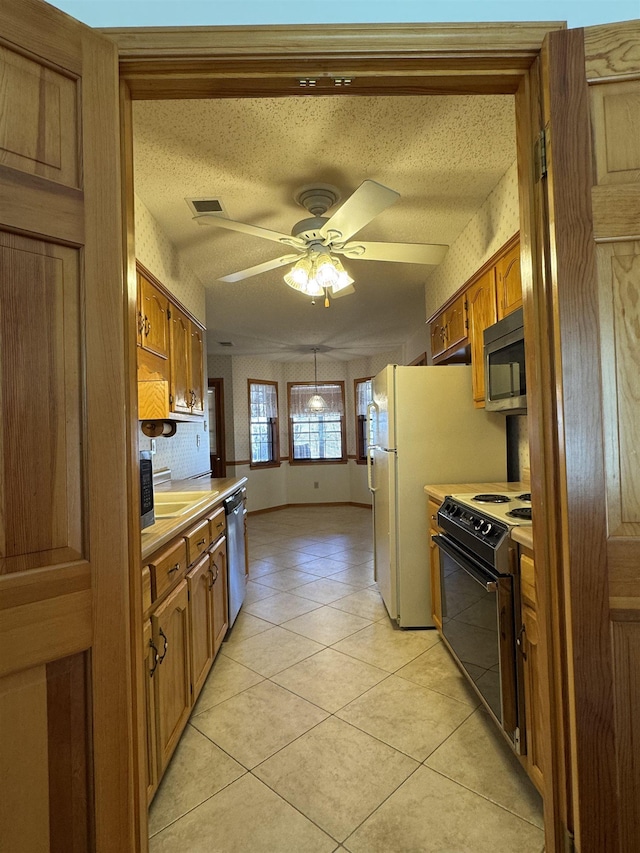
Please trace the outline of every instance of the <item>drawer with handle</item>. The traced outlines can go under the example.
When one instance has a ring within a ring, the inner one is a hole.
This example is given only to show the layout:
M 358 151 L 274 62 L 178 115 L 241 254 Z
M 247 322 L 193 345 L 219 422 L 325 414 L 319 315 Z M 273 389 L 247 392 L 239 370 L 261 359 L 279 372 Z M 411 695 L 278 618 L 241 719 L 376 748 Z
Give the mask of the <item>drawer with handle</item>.
M 225 533 L 226 523 L 224 507 L 222 506 L 209 518 L 211 533 L 211 542 L 214 543 Z
M 208 549 L 211 542 L 209 526 L 209 520 L 206 518 L 184 533 L 187 549 L 188 564 L 193 565 L 200 556 Z
M 187 566 L 187 551 L 185 539 L 181 539 L 165 550 L 157 553 L 149 563 L 152 596 L 155 601 L 163 595 L 184 572 Z

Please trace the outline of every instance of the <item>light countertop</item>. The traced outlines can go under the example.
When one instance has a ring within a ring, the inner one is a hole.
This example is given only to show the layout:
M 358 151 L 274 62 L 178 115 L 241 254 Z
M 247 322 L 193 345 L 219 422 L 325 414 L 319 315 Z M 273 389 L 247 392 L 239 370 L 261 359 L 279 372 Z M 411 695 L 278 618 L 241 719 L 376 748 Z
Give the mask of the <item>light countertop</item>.
M 471 493 L 518 493 L 530 491 L 530 484 L 523 482 L 512 482 L 472 483 L 442 484 L 424 485 L 424 490 L 427 495 L 439 503 L 441 503 L 447 495 Z M 511 532 L 511 539 L 529 549 L 533 550 L 533 528 L 529 526 L 515 526 Z
M 155 550 L 164 545 L 184 530 L 188 529 L 195 520 L 216 506 L 247 483 L 247 477 L 238 477 L 234 478 L 203 478 L 195 480 L 174 480 L 154 486 L 156 522 L 141 531 L 141 546 L 143 563 Z M 189 505 L 178 515 L 162 518 L 158 517 L 162 511 L 162 502 L 170 496 Z

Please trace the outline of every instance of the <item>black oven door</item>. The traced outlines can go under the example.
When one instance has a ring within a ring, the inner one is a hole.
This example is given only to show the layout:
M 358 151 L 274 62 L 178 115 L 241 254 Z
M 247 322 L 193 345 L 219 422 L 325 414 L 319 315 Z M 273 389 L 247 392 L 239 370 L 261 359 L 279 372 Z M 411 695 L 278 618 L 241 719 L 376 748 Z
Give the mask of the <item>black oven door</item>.
M 440 550 L 442 606 L 442 635 L 461 668 L 475 687 L 484 703 L 516 746 L 518 721 L 516 678 L 516 651 L 514 625 L 513 580 L 511 576 L 498 574 L 477 560 L 445 534 L 432 537 Z

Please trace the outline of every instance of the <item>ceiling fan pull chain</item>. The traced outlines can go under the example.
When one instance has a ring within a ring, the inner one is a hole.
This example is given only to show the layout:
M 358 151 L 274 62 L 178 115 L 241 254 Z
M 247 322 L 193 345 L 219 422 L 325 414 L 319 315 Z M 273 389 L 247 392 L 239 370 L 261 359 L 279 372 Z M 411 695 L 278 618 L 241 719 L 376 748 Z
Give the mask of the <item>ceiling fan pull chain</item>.
M 327 308 L 330 306 L 330 302 L 328 292 L 328 288 L 325 288 L 325 294 L 324 307 Z

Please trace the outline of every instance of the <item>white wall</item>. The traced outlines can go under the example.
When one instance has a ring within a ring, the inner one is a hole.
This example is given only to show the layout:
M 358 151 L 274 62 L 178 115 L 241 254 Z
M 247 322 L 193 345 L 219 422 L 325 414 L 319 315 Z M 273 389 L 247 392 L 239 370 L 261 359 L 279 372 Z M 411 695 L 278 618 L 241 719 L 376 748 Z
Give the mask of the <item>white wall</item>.
M 229 475 L 246 476 L 249 480 L 247 492 L 249 511 L 295 503 L 352 502 L 370 504 L 371 500 L 366 481 L 366 466 L 357 464 L 352 457 L 346 464 L 292 465 L 284 460 L 278 468 L 251 469 L 249 465 L 250 451 L 248 397 L 248 379 L 275 381 L 278 385 L 280 446 L 281 457 L 288 457 L 287 382 L 314 380 L 313 361 L 293 362 L 279 362 L 248 356 L 210 356 L 208 364 L 209 377 L 223 377 L 227 430 L 226 445 Z M 345 412 L 348 456 L 355 456 L 355 419 L 354 380 L 374 375 L 388 363 L 404 363 L 402 348 L 392 351 L 350 361 L 336 361 L 318 357 L 318 381 L 340 380 L 345 383 Z

